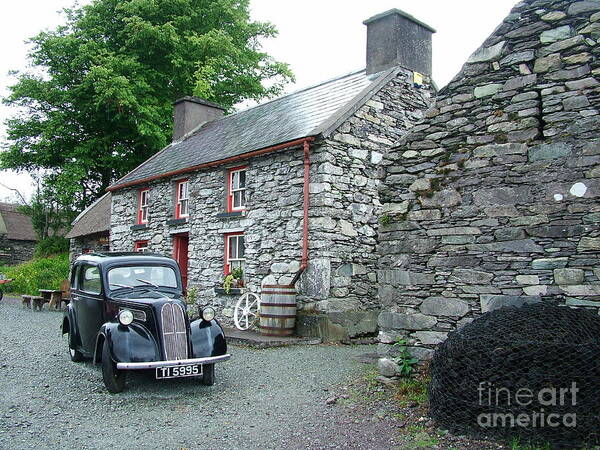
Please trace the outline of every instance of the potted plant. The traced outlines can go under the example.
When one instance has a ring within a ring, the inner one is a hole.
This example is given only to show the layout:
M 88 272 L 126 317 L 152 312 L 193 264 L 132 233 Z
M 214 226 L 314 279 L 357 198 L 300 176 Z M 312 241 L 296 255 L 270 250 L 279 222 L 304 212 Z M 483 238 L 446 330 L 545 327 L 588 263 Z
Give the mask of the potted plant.
M 237 287 L 243 287 L 244 285 L 243 274 L 243 270 L 241 267 L 237 267 L 230 273 L 233 277 L 234 281 L 234 286 Z
M 224 288 L 226 294 L 230 294 L 233 284 L 234 278 L 232 274 L 229 274 L 225 276 L 223 283 L 223 290 Z

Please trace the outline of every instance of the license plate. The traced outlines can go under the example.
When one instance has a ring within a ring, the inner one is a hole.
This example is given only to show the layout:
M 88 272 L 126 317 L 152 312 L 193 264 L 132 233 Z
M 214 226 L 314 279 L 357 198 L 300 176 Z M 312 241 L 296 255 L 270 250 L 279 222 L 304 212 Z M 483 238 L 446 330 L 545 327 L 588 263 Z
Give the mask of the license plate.
M 188 365 L 170 366 L 156 368 L 156 379 L 173 378 L 183 377 L 198 376 L 202 375 L 202 365 L 198 364 L 192 364 Z

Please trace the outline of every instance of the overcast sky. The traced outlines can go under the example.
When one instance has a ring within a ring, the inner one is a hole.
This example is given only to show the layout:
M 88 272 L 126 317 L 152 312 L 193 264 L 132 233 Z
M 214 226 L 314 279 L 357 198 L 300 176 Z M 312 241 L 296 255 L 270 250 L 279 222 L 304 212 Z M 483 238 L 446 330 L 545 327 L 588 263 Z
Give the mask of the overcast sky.
M 458 71 L 471 53 L 476 50 L 508 13 L 517 0 L 422 0 L 418 1 L 398 0 L 308 0 L 298 1 L 266 0 L 251 0 L 252 19 L 273 22 L 279 31 L 279 36 L 263 43 L 263 48 L 276 59 L 290 64 L 297 81 L 286 89 L 290 92 L 365 67 L 366 27 L 361 23 L 367 18 L 392 8 L 401 9 L 438 30 L 433 39 L 433 78 L 439 87 L 444 87 Z M 51 29 L 64 21 L 58 11 L 73 4 L 73 0 L 5 0 L 0 3 L 0 40 L 2 47 L 0 62 L 0 95 L 5 96 L 9 85 L 15 80 L 7 75 L 9 70 L 21 70 L 26 68 L 26 39 L 45 29 Z M 18 189 L 26 196 L 30 196 L 33 190 L 31 179 L 27 175 L 0 171 L 0 183 Z M 3 122 L 11 113 L 3 104 L 0 108 L 0 140 L 5 141 Z M 0 186 L 0 199 L 10 197 L 12 192 Z

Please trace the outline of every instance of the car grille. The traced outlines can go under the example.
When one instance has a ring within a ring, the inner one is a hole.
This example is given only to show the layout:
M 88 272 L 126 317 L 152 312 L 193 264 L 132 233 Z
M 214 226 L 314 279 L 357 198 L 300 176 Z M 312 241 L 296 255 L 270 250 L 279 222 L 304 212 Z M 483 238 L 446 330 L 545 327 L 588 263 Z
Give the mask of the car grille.
M 189 358 L 188 357 L 186 322 L 184 316 L 183 308 L 178 304 L 174 303 L 168 303 L 163 305 L 161 312 L 165 358 L 167 360 L 176 360 Z

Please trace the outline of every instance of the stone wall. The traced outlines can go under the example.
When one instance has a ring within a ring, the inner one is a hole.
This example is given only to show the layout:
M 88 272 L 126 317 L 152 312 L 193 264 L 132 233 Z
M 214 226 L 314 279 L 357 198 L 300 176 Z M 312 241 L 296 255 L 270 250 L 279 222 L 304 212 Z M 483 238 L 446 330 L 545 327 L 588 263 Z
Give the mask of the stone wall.
M 396 337 L 406 338 L 416 354 L 426 355 L 453 330 L 485 311 L 503 306 L 558 299 L 571 306 L 600 307 L 600 169 L 600 138 L 598 40 L 600 36 L 600 1 L 526 1 L 519 3 L 479 50 L 472 55 L 459 74 L 439 94 L 435 106 L 426 112 L 426 119 L 411 130 L 384 158 L 385 173 L 380 191 L 386 211 L 379 237 L 379 295 L 384 311 L 379 315 L 381 354 L 388 353 Z
M 90 235 L 82 236 L 70 239 L 70 261 L 74 261 L 76 258 L 84 253 L 108 251 L 110 249 L 109 234 L 108 232 L 103 232 Z
M 31 260 L 35 250 L 36 242 L 34 241 L 13 240 L 7 238 L 5 234 L 0 234 L 0 265 L 4 264 L 9 265 L 14 265 Z
M 311 145 L 309 248 L 309 267 L 298 284 L 300 314 L 326 314 L 341 327 L 339 338 L 375 332 L 378 309 L 376 286 L 376 237 L 380 207 L 376 174 L 383 154 L 415 121 L 423 117 L 423 111 L 429 106 L 429 88 L 414 88 L 411 83 L 412 73 L 402 72 L 358 110 L 329 137 Z M 173 253 L 173 234 L 189 232 L 189 287 L 197 288 L 201 302 L 216 306 L 221 320 L 230 323 L 234 304 L 240 295 L 221 295 L 214 289 L 221 287 L 223 277 L 224 233 L 244 231 L 246 248 L 245 282 L 250 291 L 259 291 L 261 284 L 288 284 L 299 268 L 302 250 L 303 204 L 303 148 L 294 148 L 247 160 L 247 210 L 242 214 L 225 214 L 225 183 L 227 166 L 207 169 L 190 174 L 190 218 L 188 222 L 173 221 L 175 179 L 151 183 L 149 222 L 147 227 L 134 227 L 138 189 L 125 189 L 113 193 L 111 233 L 112 250 L 131 250 L 136 240 L 149 240 L 149 250 L 169 255 Z

